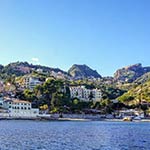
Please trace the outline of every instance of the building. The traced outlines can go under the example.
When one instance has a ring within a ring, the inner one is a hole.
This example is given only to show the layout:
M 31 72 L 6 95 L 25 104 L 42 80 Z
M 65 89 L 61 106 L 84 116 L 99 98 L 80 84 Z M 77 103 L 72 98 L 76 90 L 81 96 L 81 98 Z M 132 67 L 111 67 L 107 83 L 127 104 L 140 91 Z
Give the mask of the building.
M 96 101 L 100 101 L 102 97 L 102 93 L 100 89 L 88 89 L 84 87 L 86 86 L 72 86 L 68 89 L 70 89 L 71 98 L 77 98 L 84 101 L 89 101 L 91 100 Z
M 34 89 L 34 87 L 38 86 L 36 85 L 41 85 L 42 83 L 39 79 L 39 78 L 28 76 L 26 77 L 24 77 L 23 82 L 23 87 L 25 88 L 32 89 L 30 90 Z
M 121 110 L 118 112 L 116 112 L 120 114 L 118 115 L 122 117 L 122 118 L 128 116 L 134 117 L 139 116 L 140 118 L 144 118 L 144 112 L 142 110 L 130 109 L 123 109 L 125 110 Z
M 9 114 L 9 116 L 14 117 L 35 117 L 39 115 L 39 109 L 32 108 L 32 106 L 30 102 L 29 101 L 25 101 L 16 99 L 7 99 L 3 101 L 3 108 L 8 110 Z
M 64 79 L 69 77 L 63 73 L 59 71 L 60 72 L 51 71 L 50 75 L 55 78 L 58 79 Z
M 38 73 L 43 73 L 43 69 L 40 69 L 40 68 L 36 70 Z
M 92 93 L 94 97 L 95 102 L 96 101 L 100 101 L 102 98 L 102 91 L 99 89 L 94 89 L 93 88 Z

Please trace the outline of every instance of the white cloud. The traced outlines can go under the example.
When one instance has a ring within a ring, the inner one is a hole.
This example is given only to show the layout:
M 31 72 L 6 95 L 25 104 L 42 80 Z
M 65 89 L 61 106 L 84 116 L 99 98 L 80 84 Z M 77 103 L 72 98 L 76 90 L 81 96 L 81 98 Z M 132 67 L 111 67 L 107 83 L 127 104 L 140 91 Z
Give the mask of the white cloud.
M 33 60 L 31 61 L 36 63 L 39 62 L 39 59 L 34 57 L 35 58 L 30 59 Z

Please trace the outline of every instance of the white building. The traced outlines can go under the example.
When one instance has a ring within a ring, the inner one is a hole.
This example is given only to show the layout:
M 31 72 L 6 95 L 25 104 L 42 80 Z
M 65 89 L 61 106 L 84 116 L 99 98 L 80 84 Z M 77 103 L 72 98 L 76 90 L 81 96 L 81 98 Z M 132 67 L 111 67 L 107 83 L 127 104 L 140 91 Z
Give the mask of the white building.
M 140 118 L 144 118 L 144 112 L 142 110 L 130 109 L 126 109 L 124 110 L 120 110 L 119 112 L 119 116 L 125 117 L 128 116 L 134 117 L 139 116 Z M 118 113 L 118 112 L 117 111 L 117 113 Z
M 58 72 L 51 71 L 51 76 L 53 76 L 55 78 L 59 79 L 63 79 L 67 78 L 67 76 L 61 72 L 60 71 Z
M 28 88 L 32 90 L 33 88 L 34 90 L 34 87 L 38 86 L 36 85 L 40 85 L 43 83 L 38 79 L 40 78 L 30 77 L 32 76 L 28 77 L 24 77 L 23 82 L 23 86 L 26 88 Z
M 92 93 L 94 97 L 95 102 L 96 101 L 100 101 L 102 98 L 102 93 L 100 89 L 94 89 L 93 88 Z
M 3 103 L 3 108 L 7 109 L 9 112 L 9 116 L 14 117 L 35 117 L 39 115 L 39 109 L 36 109 L 32 108 L 31 104 L 30 102 L 16 99 L 6 99 L 8 100 L 4 100 Z
M 97 89 L 86 89 L 85 86 L 71 86 L 70 89 L 71 98 L 77 98 L 84 101 L 89 101 L 91 100 L 96 101 L 100 101 L 102 97 L 102 93 L 101 90 Z
M 38 73 L 43 73 L 43 69 L 40 69 L 40 68 L 36 70 Z

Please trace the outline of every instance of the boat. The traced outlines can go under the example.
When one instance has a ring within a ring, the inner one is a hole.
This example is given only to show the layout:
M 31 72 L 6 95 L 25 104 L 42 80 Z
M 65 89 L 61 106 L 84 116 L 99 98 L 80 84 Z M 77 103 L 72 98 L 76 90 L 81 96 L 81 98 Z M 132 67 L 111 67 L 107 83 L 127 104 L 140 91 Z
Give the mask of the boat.
M 136 116 L 135 118 L 134 116 L 134 120 L 141 120 L 141 117 L 140 116 Z
M 132 118 L 129 116 L 127 116 L 123 118 L 123 121 L 132 121 Z

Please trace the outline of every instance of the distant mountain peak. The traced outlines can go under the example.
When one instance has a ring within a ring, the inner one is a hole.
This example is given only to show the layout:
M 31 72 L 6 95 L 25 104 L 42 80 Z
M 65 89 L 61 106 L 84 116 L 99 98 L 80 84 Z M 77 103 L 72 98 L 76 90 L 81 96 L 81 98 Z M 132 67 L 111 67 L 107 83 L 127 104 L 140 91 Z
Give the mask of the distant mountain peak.
M 82 64 L 75 64 L 68 70 L 68 74 L 72 76 L 72 77 L 77 79 L 90 78 L 101 78 L 101 76 L 100 73 L 99 75 L 97 71 L 92 69 L 88 66 L 86 64 L 80 65 Z
M 150 72 L 150 67 L 142 67 L 142 64 L 140 63 L 138 63 L 133 65 L 127 66 L 117 70 L 114 75 L 114 80 L 117 81 L 127 82 L 131 82 L 135 81 L 135 80 L 143 75 L 148 72 Z

